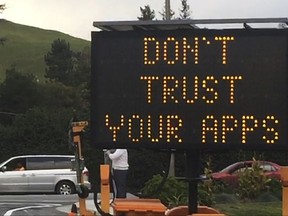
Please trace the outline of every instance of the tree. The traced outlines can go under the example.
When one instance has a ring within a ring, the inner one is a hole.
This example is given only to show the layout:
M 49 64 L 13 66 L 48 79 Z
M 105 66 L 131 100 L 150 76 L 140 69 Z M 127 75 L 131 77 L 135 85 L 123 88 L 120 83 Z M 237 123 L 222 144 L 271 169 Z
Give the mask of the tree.
M 4 140 L 9 144 L 6 148 L 8 148 L 9 152 L 5 152 L 5 154 L 10 156 L 14 154 L 43 154 L 44 151 L 47 154 L 68 154 L 74 151 L 69 150 L 67 134 L 68 130 L 69 123 L 69 119 L 71 119 L 72 113 L 72 109 L 68 108 L 64 108 L 58 107 L 53 109 L 49 108 L 40 107 L 36 107 L 28 110 L 24 115 L 20 115 L 16 116 L 12 124 L 5 127 L 5 134 L 0 133 L 0 135 L 4 136 Z
M 165 7 L 162 12 L 159 12 L 162 17 L 162 20 L 166 20 L 166 12 Z M 173 19 L 175 14 L 175 13 L 171 8 L 170 13 L 170 19 Z
M 6 42 L 6 38 L 2 37 L 0 39 L 0 45 L 2 45 L 3 47 L 5 40 Z
M 5 4 L 0 4 L 0 13 L 2 13 L 5 9 L 6 8 Z
M 186 19 L 190 19 L 191 14 L 192 12 L 190 11 L 190 7 L 187 3 L 187 0 L 181 0 L 182 8 L 181 10 L 180 8 L 180 19 L 184 20 Z
M 153 20 L 155 17 L 155 12 L 153 9 L 152 11 L 149 5 L 145 5 L 144 8 L 140 7 L 141 15 L 142 16 L 138 17 L 137 16 L 138 20 Z
M 172 17 L 176 14 L 175 13 L 170 7 L 170 0 L 165 0 L 165 5 L 162 11 L 163 12 L 159 12 L 162 17 L 162 20 L 167 20 L 167 17 L 170 17 L 168 19 L 170 20 L 174 18 Z M 169 16 L 167 16 L 167 10 L 170 10 L 169 14 L 170 12 Z
M 48 79 L 53 82 L 58 82 L 63 84 L 67 86 L 71 86 L 76 87 L 80 85 L 89 81 L 90 67 L 90 49 L 85 49 L 81 52 L 75 52 L 70 49 L 70 44 L 64 40 L 60 40 L 59 38 L 53 41 L 51 45 L 51 50 L 45 55 L 44 59 L 46 63 L 45 76 Z
M 12 113 L 19 113 L 21 114 L 25 112 L 30 108 L 38 105 L 41 97 L 36 80 L 34 75 L 30 74 L 23 74 L 18 71 L 14 68 L 6 70 L 6 77 L 4 81 L 0 86 L 0 103 L 1 111 Z
M 45 55 L 44 59 L 46 63 L 47 67 L 44 72 L 46 72 L 45 77 L 52 81 L 60 82 L 66 85 L 70 85 L 71 83 L 71 77 L 73 69 L 73 61 L 74 61 L 73 57 L 74 53 L 73 52 L 70 48 L 70 44 L 65 41 L 66 40 L 62 40 L 58 39 L 53 41 L 51 45 L 51 50 Z
M 87 83 L 90 81 L 91 61 L 91 54 L 90 49 L 89 47 L 85 47 L 81 52 L 74 53 L 73 69 L 72 74 L 71 81 L 71 85 L 74 86 L 86 85 L 87 87 Z

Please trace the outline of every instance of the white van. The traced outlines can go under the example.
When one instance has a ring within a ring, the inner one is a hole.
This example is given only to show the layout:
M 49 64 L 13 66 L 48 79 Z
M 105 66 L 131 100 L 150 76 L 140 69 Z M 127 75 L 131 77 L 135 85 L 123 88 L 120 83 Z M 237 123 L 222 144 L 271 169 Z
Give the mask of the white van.
M 74 155 L 25 155 L 13 157 L 4 162 L 0 164 L 0 193 L 37 193 L 41 192 L 49 193 L 53 192 L 58 194 L 67 195 L 75 193 L 76 191 L 77 180 L 76 171 L 72 171 L 72 165 L 71 160 L 75 158 Z M 90 190 L 90 184 L 88 181 L 88 172 L 85 167 L 83 174 L 84 183 Z

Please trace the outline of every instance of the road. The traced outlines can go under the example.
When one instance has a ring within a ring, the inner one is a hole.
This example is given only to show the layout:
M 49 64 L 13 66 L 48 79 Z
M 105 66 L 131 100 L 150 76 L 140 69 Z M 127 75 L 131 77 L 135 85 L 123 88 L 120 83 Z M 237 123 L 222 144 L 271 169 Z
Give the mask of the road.
M 5 216 L 48 216 L 46 215 L 53 216 L 67 216 L 67 213 L 62 210 L 64 209 L 71 209 L 72 204 L 78 201 L 78 195 L 70 195 L 66 196 L 60 195 L 46 195 L 40 194 L 38 195 L 0 195 L 0 215 Z

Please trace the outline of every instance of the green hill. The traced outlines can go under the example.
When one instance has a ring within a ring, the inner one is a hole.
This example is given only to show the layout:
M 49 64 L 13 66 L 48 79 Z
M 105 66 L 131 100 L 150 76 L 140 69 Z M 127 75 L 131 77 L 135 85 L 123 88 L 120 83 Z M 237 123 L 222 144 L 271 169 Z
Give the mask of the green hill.
M 90 42 L 82 39 L 76 38 L 66 34 L 57 31 L 45 30 L 29 26 L 17 24 L 0 18 L 0 38 L 5 38 L 6 40 L 3 46 L 0 43 L 0 82 L 2 82 L 5 77 L 6 69 L 11 68 L 11 66 L 15 66 L 17 70 L 18 70 L 24 73 L 30 73 L 36 75 L 40 81 L 44 81 L 45 66 L 44 55 L 51 49 L 51 45 L 53 41 L 59 38 L 64 40 L 70 43 L 71 50 L 78 51 L 82 51 L 86 47 L 90 47 Z

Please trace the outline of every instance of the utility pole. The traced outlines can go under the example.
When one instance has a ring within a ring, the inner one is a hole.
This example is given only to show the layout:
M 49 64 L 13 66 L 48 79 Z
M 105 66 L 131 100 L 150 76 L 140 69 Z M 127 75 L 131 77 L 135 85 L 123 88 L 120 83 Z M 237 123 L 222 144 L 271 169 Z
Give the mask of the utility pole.
M 174 178 L 175 174 L 175 153 L 173 152 L 169 153 L 172 154 L 169 156 L 171 156 L 170 160 L 169 171 L 168 176 L 173 176 Z M 171 13 L 170 0 L 165 0 L 165 14 L 166 20 L 171 20 Z
M 172 150 L 170 157 L 171 157 L 170 160 L 169 169 L 168 176 L 172 176 L 175 177 L 175 154 L 173 150 Z M 171 20 L 171 13 L 170 0 L 165 0 L 165 14 L 166 20 Z
M 165 14 L 166 20 L 171 20 L 171 14 L 170 11 L 171 13 L 170 1 L 171 0 L 165 0 Z

